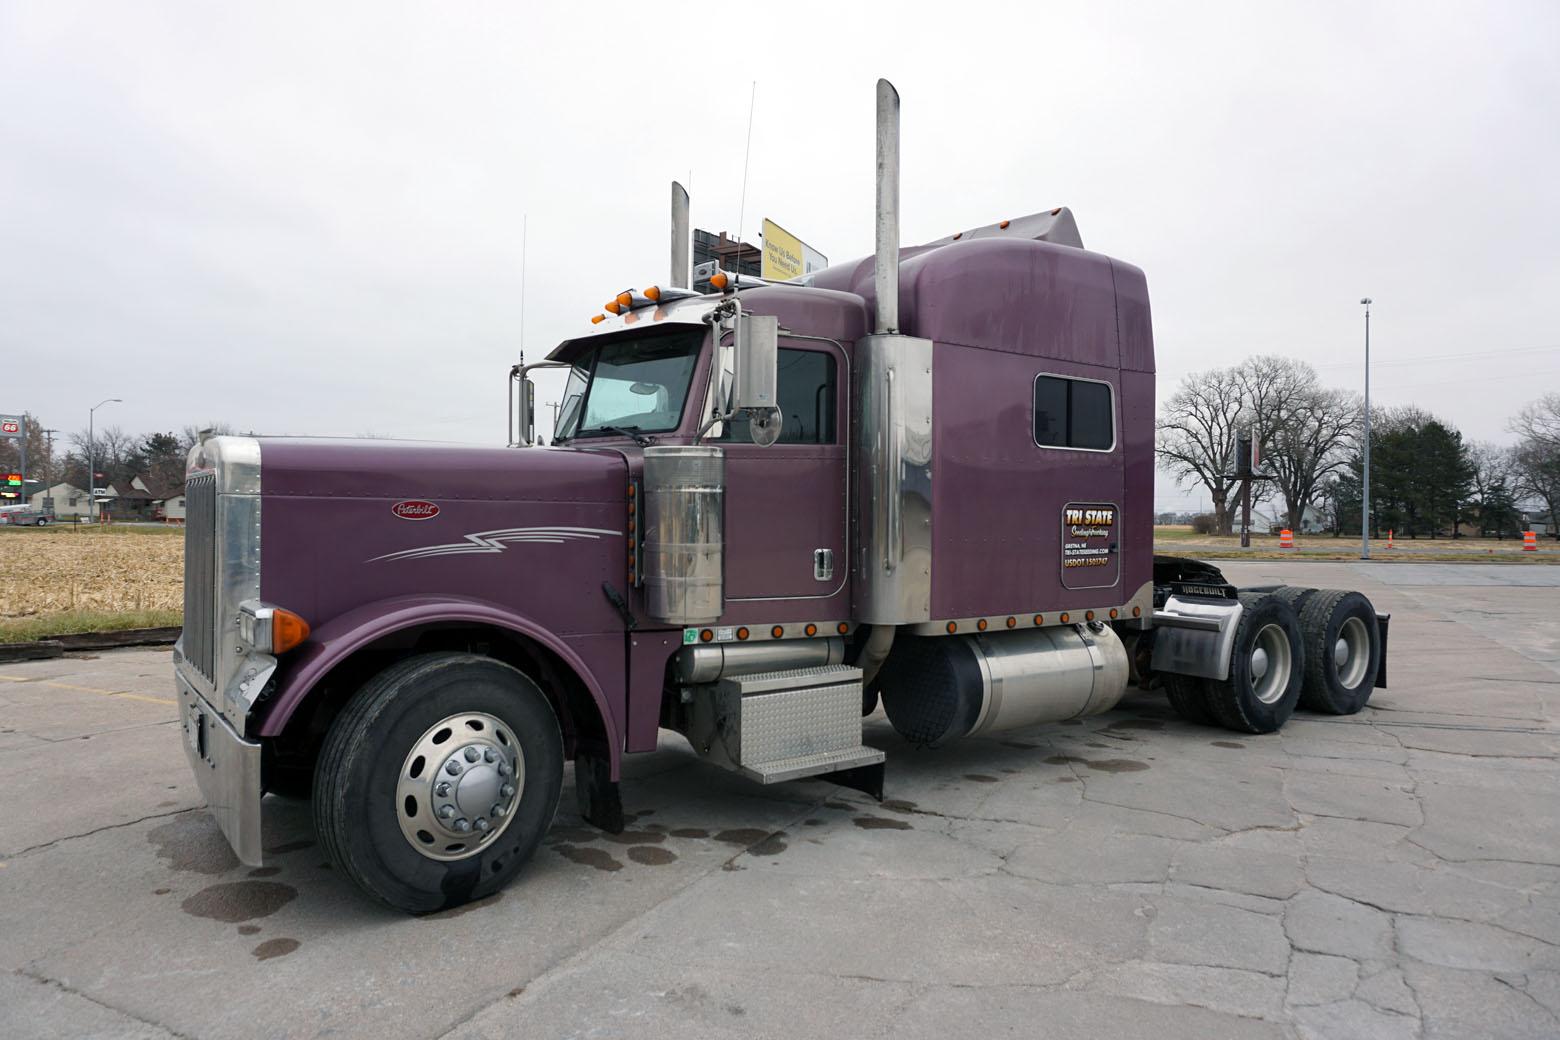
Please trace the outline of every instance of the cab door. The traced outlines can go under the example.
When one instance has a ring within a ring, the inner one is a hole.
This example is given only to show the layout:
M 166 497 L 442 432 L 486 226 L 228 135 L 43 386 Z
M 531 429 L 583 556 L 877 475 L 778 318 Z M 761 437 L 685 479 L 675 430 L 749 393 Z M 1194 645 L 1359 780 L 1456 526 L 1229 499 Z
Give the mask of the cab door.
M 845 619 L 848 615 L 847 505 L 848 361 L 842 350 L 831 342 L 782 338 L 779 343 L 777 395 L 784 422 L 777 442 L 767 447 L 754 445 L 745 419 L 729 421 L 711 441 L 726 448 L 725 568 L 726 617 L 734 620 L 787 621 Z

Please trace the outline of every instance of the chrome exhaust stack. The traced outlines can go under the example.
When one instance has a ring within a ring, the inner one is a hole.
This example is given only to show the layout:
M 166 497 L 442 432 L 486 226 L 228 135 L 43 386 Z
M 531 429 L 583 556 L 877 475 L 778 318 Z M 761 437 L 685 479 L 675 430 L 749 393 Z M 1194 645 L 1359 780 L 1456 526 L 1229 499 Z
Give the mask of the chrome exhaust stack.
M 900 153 L 899 146 L 900 99 L 895 87 L 884 78 L 877 81 L 876 124 L 876 189 L 874 287 L 876 297 L 875 316 L 875 332 L 881 334 L 899 332 L 898 298 Z
M 680 289 L 690 289 L 690 246 L 691 238 L 690 201 L 688 192 L 680 183 L 673 181 L 671 187 L 671 260 L 670 287 Z
M 860 489 L 861 536 L 855 560 L 858 620 L 877 626 L 894 626 L 931 620 L 932 540 L 931 481 L 933 342 L 901 334 L 899 307 L 899 94 L 888 80 L 877 81 L 876 172 L 876 249 L 874 258 L 875 332 L 858 340 L 856 353 L 859 411 L 856 487 Z

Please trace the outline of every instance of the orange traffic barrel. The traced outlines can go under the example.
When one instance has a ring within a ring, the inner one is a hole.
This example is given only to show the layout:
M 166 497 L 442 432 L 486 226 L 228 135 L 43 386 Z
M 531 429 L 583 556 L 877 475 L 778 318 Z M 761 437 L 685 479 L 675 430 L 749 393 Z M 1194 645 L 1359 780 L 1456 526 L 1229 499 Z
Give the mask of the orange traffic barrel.
M 1530 552 L 1535 552 L 1537 548 L 1536 539 L 1536 533 L 1533 531 L 1524 531 L 1523 536 L 1524 542 L 1523 547 L 1523 551 Z
M 1282 549 L 1290 549 L 1294 548 L 1293 534 L 1292 529 L 1281 529 L 1279 547 Z

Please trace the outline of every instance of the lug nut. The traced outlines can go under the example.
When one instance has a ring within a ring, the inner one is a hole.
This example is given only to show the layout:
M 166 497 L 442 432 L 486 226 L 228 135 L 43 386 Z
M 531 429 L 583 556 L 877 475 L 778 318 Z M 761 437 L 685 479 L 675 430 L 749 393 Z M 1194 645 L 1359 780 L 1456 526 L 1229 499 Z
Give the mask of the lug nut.
M 466 818 L 460 818 L 455 821 L 453 825 L 453 829 L 458 832 L 464 833 L 471 829 L 471 824 Z
M 498 774 L 502 777 L 507 777 L 510 772 L 510 768 L 506 762 L 500 762 L 497 767 Z
M 492 748 L 488 748 L 484 750 L 484 757 L 485 761 L 491 763 L 496 761 L 497 756 Z
M 479 832 L 485 832 L 490 829 L 490 825 L 487 819 L 479 817 L 475 820 L 474 825 L 475 829 Z
M 475 747 L 468 746 L 464 751 L 464 757 L 469 762 L 476 762 L 481 756 L 480 751 Z
M 502 797 L 507 798 L 513 797 L 515 790 L 514 786 L 510 784 L 506 784 L 502 786 L 500 793 Z
M 462 764 L 457 760 L 453 758 L 446 763 L 445 771 L 452 776 L 457 775 L 462 771 Z
M 448 782 L 440 782 L 435 787 L 435 795 L 438 797 L 445 797 L 449 794 L 451 787 Z
M 455 807 L 451 805 L 444 805 L 439 808 L 438 813 L 441 819 L 451 819 L 455 814 Z
M 495 804 L 492 808 L 490 815 L 496 818 L 504 816 L 507 811 L 504 805 L 500 804 Z

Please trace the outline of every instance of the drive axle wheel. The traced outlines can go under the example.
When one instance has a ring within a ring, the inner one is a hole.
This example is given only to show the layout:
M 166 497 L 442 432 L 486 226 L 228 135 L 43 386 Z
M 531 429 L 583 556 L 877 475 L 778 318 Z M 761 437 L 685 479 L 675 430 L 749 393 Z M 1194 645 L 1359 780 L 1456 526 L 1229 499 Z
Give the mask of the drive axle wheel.
M 1301 706 L 1317 712 L 1340 715 L 1357 713 L 1366 705 L 1373 691 L 1379 668 L 1381 649 L 1378 622 L 1373 606 L 1363 594 L 1353 591 L 1323 589 L 1313 591 L 1305 600 L 1299 615 L 1306 656 Z
M 347 705 L 327 735 L 315 771 L 315 820 L 321 844 L 334 865 L 372 896 L 398 909 L 421 913 L 441 909 L 488 895 L 508 882 L 533 852 L 553 819 L 561 787 L 563 752 L 558 722 L 544 695 L 529 678 L 507 664 L 477 655 L 439 652 L 410 658 L 391 666 L 364 686 Z
M 1202 725 L 1219 725 L 1218 721 L 1209 705 L 1205 680 L 1199 677 L 1170 673 L 1165 673 L 1163 679 L 1170 705 L 1177 714 L 1188 721 Z
M 1228 729 L 1250 733 L 1266 733 L 1278 730 L 1293 712 L 1300 695 L 1305 655 L 1300 626 L 1294 609 L 1278 595 L 1242 593 L 1240 598 L 1243 608 L 1235 633 L 1228 677 L 1222 681 L 1206 681 L 1207 703 L 1218 721 Z

